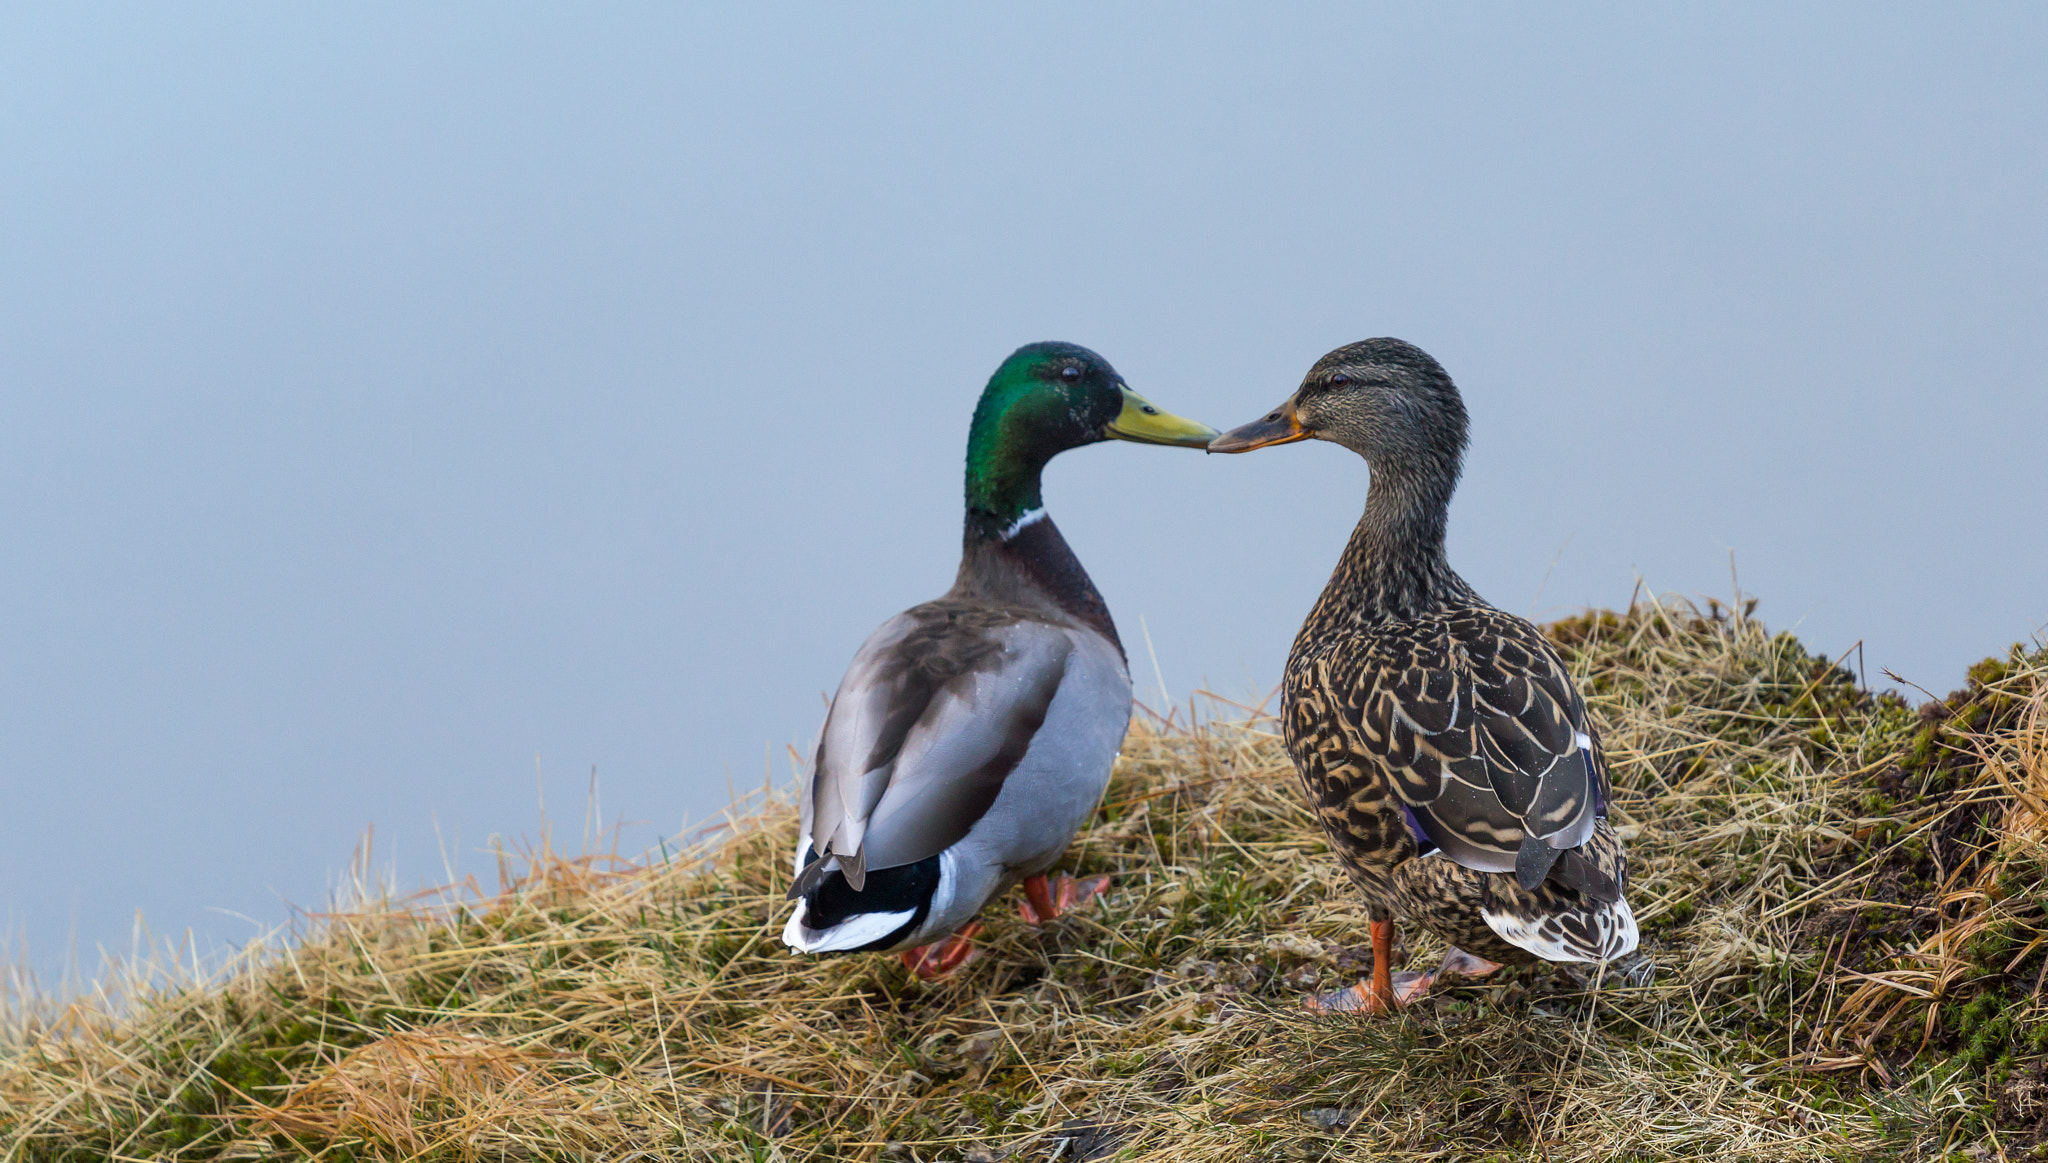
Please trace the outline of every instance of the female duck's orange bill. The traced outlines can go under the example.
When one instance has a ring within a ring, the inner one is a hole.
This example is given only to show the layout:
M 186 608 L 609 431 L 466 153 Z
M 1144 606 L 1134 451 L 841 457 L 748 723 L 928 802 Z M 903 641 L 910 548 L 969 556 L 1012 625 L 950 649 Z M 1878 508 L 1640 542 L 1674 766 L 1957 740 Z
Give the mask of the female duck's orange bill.
M 1292 398 L 1264 417 L 1223 433 L 1208 444 L 1207 450 L 1212 453 L 1240 453 L 1263 447 L 1302 440 L 1311 434 L 1300 424 Z

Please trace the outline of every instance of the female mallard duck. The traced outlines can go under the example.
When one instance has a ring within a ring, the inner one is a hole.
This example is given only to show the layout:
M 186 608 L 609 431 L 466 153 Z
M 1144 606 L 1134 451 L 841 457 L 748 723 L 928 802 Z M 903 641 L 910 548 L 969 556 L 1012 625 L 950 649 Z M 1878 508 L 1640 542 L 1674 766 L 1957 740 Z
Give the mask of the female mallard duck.
M 949 972 L 971 955 L 974 917 L 987 900 L 1022 879 L 1030 905 L 1026 919 L 1049 921 L 1101 887 L 1065 879 L 1056 891 L 1044 877 L 1096 806 L 1128 726 L 1133 697 L 1125 657 L 1106 604 L 1042 507 L 1039 478 L 1047 461 L 1062 451 L 1111 438 L 1201 449 L 1216 431 L 1161 411 L 1133 392 L 1101 356 L 1071 343 L 1037 343 L 1018 349 L 991 377 L 974 414 L 967 447 L 965 532 L 962 559 L 951 591 L 886 621 L 859 649 L 831 704 L 809 778 L 799 795 L 800 823 L 785 943 L 800 953 L 903 950 L 907 967 L 927 979 Z
M 1404 341 L 1381 337 L 1340 348 L 1320 359 L 1282 407 L 1211 442 L 1211 452 L 1238 452 L 1308 438 L 1331 440 L 1364 456 L 1372 474 L 1365 510 L 1333 575 L 1295 640 L 1285 671 L 1281 712 L 1286 745 L 1336 851 L 1369 903 L 1375 960 L 1372 981 L 1318 1000 L 1320 1005 L 1384 1012 L 1419 995 L 1441 973 L 1485 974 L 1507 961 L 1611 963 L 1636 949 L 1638 929 L 1626 902 L 1627 862 L 1619 840 L 1606 821 L 1607 777 L 1597 733 L 1557 651 L 1531 622 L 1491 607 L 1447 564 L 1444 529 L 1467 438 L 1467 414 L 1455 385 L 1435 359 Z M 1398 998 L 1390 970 L 1395 916 L 1418 922 L 1453 946 L 1443 965 L 1431 975 L 1406 975 Z M 1638 957 L 1634 977 L 1650 968 Z

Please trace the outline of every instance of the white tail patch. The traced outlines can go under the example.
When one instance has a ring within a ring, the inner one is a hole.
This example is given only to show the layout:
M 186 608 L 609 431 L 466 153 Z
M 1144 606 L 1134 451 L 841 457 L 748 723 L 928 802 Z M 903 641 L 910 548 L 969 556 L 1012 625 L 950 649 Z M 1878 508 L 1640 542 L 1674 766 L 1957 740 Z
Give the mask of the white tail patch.
M 1550 962 L 1608 963 L 1635 951 L 1639 940 L 1638 926 L 1625 899 L 1609 905 L 1528 919 L 1494 909 L 1482 909 L 1482 917 L 1488 926 L 1505 941 Z
M 807 902 L 799 898 L 795 911 L 783 931 L 783 941 L 793 952 L 802 953 L 838 952 L 860 948 L 886 936 L 903 926 L 915 915 L 915 909 L 889 913 L 858 913 L 832 928 L 820 931 L 810 929 L 805 923 L 807 915 Z

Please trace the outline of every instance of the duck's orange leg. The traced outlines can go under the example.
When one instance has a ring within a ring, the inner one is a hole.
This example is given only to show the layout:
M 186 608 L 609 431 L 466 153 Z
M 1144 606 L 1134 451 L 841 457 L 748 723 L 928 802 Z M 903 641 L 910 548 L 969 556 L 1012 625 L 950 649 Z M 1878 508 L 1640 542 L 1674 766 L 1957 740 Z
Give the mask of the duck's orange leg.
M 1454 947 L 1450 948 L 1438 968 L 1428 973 L 1405 972 L 1384 975 L 1382 967 L 1390 964 L 1389 949 L 1380 943 L 1379 922 L 1374 922 L 1375 963 L 1371 989 L 1363 983 L 1309 1001 L 1310 1008 L 1325 1010 L 1361 1010 L 1376 1014 L 1389 1012 L 1397 1006 L 1405 1007 L 1421 997 L 1441 978 L 1452 976 L 1484 977 L 1500 969 L 1500 965 Z M 1392 922 L 1387 921 L 1387 946 L 1391 946 Z
M 1342 990 L 1310 998 L 1307 1003 L 1308 1008 L 1321 1011 L 1345 1011 L 1360 1010 L 1373 1015 L 1391 1013 L 1404 998 L 1397 1000 L 1391 968 L 1393 950 L 1394 922 L 1388 919 L 1372 921 L 1370 927 L 1374 958 L 1370 982 L 1362 981 Z
M 935 943 L 903 951 L 901 957 L 906 968 L 921 980 L 932 981 L 946 977 L 973 958 L 978 952 L 972 941 L 982 928 L 980 922 L 971 922 L 951 935 Z
M 1047 878 L 1041 874 L 1025 878 L 1022 885 L 1027 900 L 1020 908 L 1020 914 L 1027 923 L 1040 924 L 1057 917 L 1057 910 L 1053 900 Z

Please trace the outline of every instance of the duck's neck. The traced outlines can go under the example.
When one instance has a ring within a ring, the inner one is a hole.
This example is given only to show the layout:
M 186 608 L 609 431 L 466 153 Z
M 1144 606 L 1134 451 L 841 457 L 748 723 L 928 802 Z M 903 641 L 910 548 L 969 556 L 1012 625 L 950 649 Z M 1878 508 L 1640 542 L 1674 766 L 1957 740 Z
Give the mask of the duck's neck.
M 1104 599 L 1044 509 L 1029 510 L 1003 529 L 990 533 L 970 506 L 964 535 L 962 557 L 953 592 L 957 595 L 1064 615 L 1099 632 L 1122 650 L 1120 640 Z
M 1365 509 L 1324 592 L 1302 633 L 1308 634 L 1312 628 L 1404 621 L 1457 601 L 1477 597 L 1449 565 L 1445 544 L 1448 505 L 1458 476 L 1454 465 L 1375 467 Z
M 987 540 L 1000 541 L 1020 531 L 1019 524 L 1035 512 L 1042 513 L 1041 476 L 1045 466 L 1062 448 L 1016 385 L 998 374 L 981 396 L 970 426 L 965 459 L 965 490 L 966 518 L 970 536 L 978 532 Z
M 954 592 L 984 600 L 1064 615 L 1095 629 L 1121 647 L 1105 601 L 1045 511 L 1040 487 L 1044 465 L 1061 449 L 1031 424 L 1005 424 L 993 386 L 979 407 L 970 432 L 966 462 L 963 554 Z
M 971 451 L 966 484 L 966 523 L 969 537 L 979 536 L 987 541 L 1001 542 L 1014 536 L 1044 514 L 1040 478 L 1044 462 L 1011 455 L 991 454 L 977 462 Z

